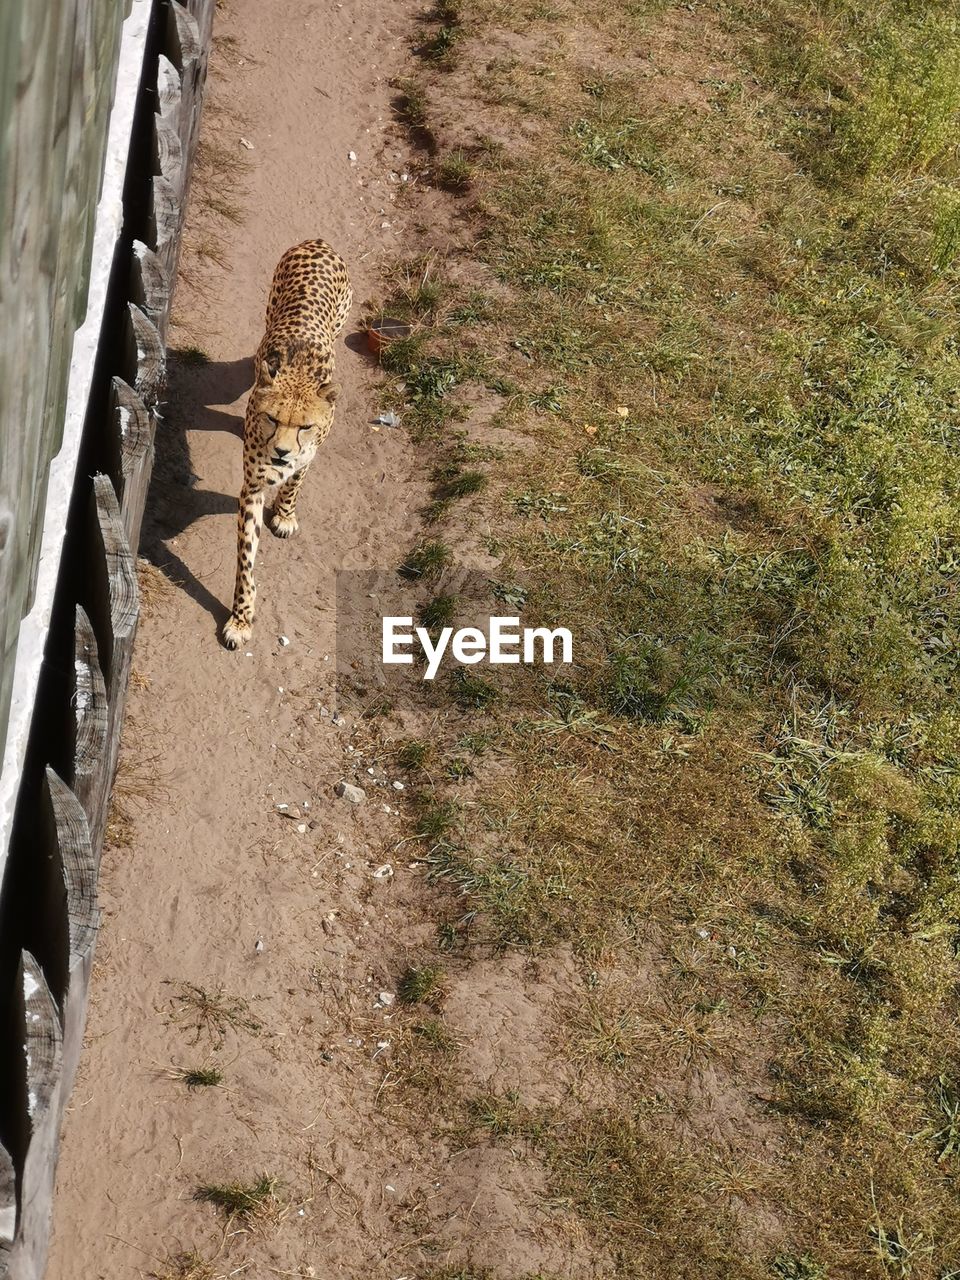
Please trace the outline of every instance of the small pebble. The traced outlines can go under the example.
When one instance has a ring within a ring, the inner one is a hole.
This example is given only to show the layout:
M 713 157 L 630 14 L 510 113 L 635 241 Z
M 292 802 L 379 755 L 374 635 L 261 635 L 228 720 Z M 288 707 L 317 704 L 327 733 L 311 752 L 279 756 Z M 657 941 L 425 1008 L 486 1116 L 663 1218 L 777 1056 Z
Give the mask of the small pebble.
M 353 804 L 362 804 L 366 797 L 365 793 L 362 788 L 341 780 L 337 785 L 335 789 L 337 796 L 344 799 Z
M 394 872 L 391 864 L 383 864 L 375 869 L 372 874 L 375 879 L 387 879 L 393 876 Z
M 393 789 L 399 791 L 405 791 L 405 784 L 400 781 L 394 781 L 392 784 Z
M 388 1007 L 394 1004 L 396 997 L 394 993 L 386 991 L 380 991 L 377 998 L 381 1006 L 385 1006 Z
M 284 635 L 279 635 L 278 640 L 279 644 L 283 647 L 289 646 L 290 642 L 289 638 Z

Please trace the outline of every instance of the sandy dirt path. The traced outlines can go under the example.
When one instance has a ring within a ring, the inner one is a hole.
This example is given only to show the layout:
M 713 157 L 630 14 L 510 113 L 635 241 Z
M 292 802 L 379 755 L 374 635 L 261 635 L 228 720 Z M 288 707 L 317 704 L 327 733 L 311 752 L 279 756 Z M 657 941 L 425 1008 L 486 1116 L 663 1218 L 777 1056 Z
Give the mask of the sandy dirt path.
M 414 883 L 372 881 L 371 861 L 400 821 L 376 802 L 357 812 L 332 796 L 352 726 L 331 724 L 334 629 L 333 569 L 342 566 L 395 566 L 412 540 L 424 491 L 403 433 L 371 430 L 377 373 L 356 343 L 358 305 L 338 350 L 338 420 L 301 493 L 301 535 L 286 544 L 265 533 L 258 565 L 259 615 L 250 652 L 228 653 L 216 641 L 232 588 L 235 496 L 239 479 L 241 413 L 273 266 L 287 246 L 321 234 L 345 255 L 359 303 L 376 289 L 376 269 L 401 232 L 388 199 L 404 152 L 391 120 L 389 79 L 404 69 L 415 6 L 362 0 L 230 0 L 218 11 L 203 136 L 249 163 L 236 226 L 210 219 L 211 178 L 195 180 L 186 235 L 194 247 L 214 228 L 223 266 L 188 253 L 177 299 L 173 344 L 202 346 L 211 363 L 197 366 L 175 361 L 143 548 L 179 584 L 148 610 L 140 628 L 121 770 L 136 799 L 129 846 L 106 851 L 102 874 L 103 923 L 83 1062 L 67 1122 L 59 1174 L 50 1280 L 168 1274 L 162 1261 L 181 1250 L 214 1248 L 223 1228 L 215 1209 L 192 1199 L 198 1183 L 253 1180 L 262 1170 L 281 1179 L 287 1209 L 281 1218 L 228 1240 L 216 1273 L 397 1276 L 392 1209 L 413 1175 L 415 1156 L 370 1103 L 383 1074 L 356 1027 L 382 1017 L 373 998 L 399 945 L 417 941 L 403 904 Z M 260 1033 L 227 1026 L 225 1044 L 171 1016 L 184 983 L 247 1001 Z M 223 1064 L 225 1087 L 191 1093 L 162 1069 L 207 1061 Z M 311 802 L 298 822 L 278 814 L 275 804 Z

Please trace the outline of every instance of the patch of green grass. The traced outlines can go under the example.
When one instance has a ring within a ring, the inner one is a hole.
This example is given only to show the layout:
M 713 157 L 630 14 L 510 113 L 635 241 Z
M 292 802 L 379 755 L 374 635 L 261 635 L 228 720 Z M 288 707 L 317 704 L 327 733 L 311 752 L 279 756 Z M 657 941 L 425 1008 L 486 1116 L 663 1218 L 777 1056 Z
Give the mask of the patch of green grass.
M 401 567 L 401 573 L 406 577 L 412 579 L 432 580 L 440 577 L 450 560 L 451 553 L 449 547 L 441 541 L 435 540 L 422 543 L 412 550 Z
M 426 128 L 428 119 L 428 100 L 425 88 L 414 79 L 406 78 L 396 82 L 395 86 L 400 93 L 394 105 L 398 118 L 414 130 L 422 130 Z
M 397 993 L 401 1001 L 406 1004 L 435 1004 L 442 997 L 446 975 L 444 970 L 441 966 L 425 964 L 408 968 L 400 978 L 397 989 Z
M 410 1030 L 417 1043 L 439 1054 L 448 1055 L 455 1053 L 458 1047 L 456 1039 L 440 1018 L 425 1018 L 411 1024 Z
M 185 1083 L 190 1090 L 219 1086 L 223 1081 L 223 1072 L 217 1068 L 211 1067 L 196 1067 L 194 1068 L 174 1068 L 175 1078 Z
M 457 807 L 451 802 L 430 802 L 422 810 L 417 819 L 415 830 L 417 836 L 431 840 L 438 840 L 442 837 L 453 827 L 457 813 Z
M 474 172 L 473 166 L 463 150 L 456 150 L 449 153 L 436 162 L 433 170 L 436 181 L 441 186 L 453 191 L 461 192 L 468 189 Z
M 467 1104 L 467 1111 L 471 1124 L 481 1128 L 495 1138 L 524 1134 L 529 1126 L 528 1111 L 522 1106 L 519 1093 L 513 1089 L 502 1094 L 494 1093 L 484 1093 L 470 1099 Z
M 464 711 L 471 710 L 482 711 L 491 707 L 500 696 L 497 688 L 482 677 L 471 674 L 463 668 L 458 668 L 451 677 L 450 686 L 453 699 L 457 706 Z
M 276 1198 L 277 1179 L 264 1173 L 251 1183 L 203 1184 L 197 1188 L 194 1198 L 213 1205 L 220 1209 L 230 1218 L 248 1219 L 261 1211 Z
M 928 1131 L 930 1137 L 938 1149 L 937 1160 L 942 1162 L 960 1154 L 960 1095 L 954 1082 L 941 1074 L 933 1092 L 933 1102 L 936 1108 L 932 1123 Z
M 455 617 L 458 605 L 458 600 L 456 596 L 445 594 L 440 594 L 424 604 L 420 612 L 419 619 L 421 625 L 431 632 L 438 631 L 452 624 Z
M 410 739 L 398 746 L 395 757 L 399 767 L 411 771 L 415 771 L 423 768 L 431 753 L 431 747 L 429 743 L 416 739 Z
M 448 778 L 453 781 L 462 781 L 470 777 L 474 776 L 474 769 L 472 765 L 469 761 L 459 758 L 448 761 L 445 767 L 445 773 Z
M 486 474 L 478 470 L 466 470 L 451 480 L 445 487 L 444 496 L 449 499 L 459 499 L 477 494 L 485 489 L 488 483 L 488 478 Z
M 808 1254 L 801 1255 L 781 1255 L 775 1258 L 771 1266 L 771 1274 L 774 1280 L 829 1280 L 827 1269 Z

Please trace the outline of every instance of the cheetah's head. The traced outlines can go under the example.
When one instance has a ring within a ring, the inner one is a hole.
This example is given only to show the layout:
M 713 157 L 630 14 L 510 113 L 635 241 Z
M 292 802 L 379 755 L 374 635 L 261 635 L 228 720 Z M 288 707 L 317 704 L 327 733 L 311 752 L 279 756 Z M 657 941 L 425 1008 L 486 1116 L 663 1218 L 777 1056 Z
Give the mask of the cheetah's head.
M 251 394 L 252 407 L 257 417 L 263 450 L 275 467 L 284 468 L 294 465 L 302 454 L 311 450 L 326 437 L 332 424 L 337 388 L 329 381 L 323 381 L 317 370 L 294 363 L 272 362 L 269 352 L 258 371 L 257 382 Z

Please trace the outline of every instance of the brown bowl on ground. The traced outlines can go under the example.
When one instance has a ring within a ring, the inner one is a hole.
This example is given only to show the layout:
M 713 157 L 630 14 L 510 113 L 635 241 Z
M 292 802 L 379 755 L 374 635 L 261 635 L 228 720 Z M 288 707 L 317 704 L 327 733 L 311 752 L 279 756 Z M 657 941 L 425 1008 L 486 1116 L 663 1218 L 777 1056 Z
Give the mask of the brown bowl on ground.
M 373 354 L 379 355 L 385 347 L 398 340 L 409 337 L 412 331 L 412 326 L 398 319 L 385 317 L 371 323 L 367 329 L 367 337 L 369 348 Z

